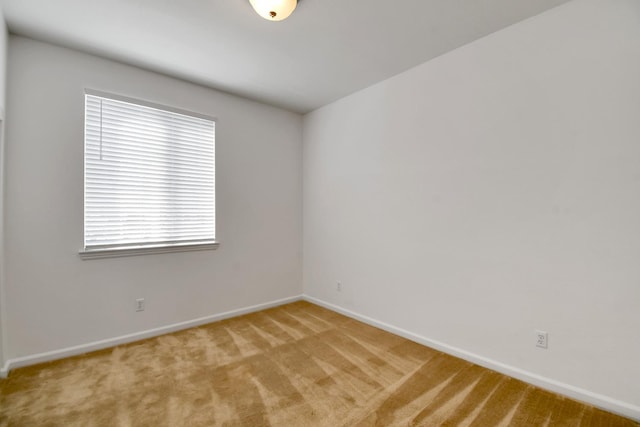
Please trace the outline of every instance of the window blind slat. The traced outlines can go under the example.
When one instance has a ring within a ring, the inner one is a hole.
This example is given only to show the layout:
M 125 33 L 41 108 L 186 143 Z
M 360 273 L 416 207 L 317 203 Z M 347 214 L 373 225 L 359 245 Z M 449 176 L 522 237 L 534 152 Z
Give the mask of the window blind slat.
M 103 182 L 107 182 L 114 186 L 120 183 L 127 183 L 131 185 L 135 185 L 139 188 L 144 186 L 145 183 L 154 184 L 159 184 L 169 186 L 192 185 L 195 187 L 208 187 L 214 185 L 213 177 L 200 177 L 196 175 L 175 174 L 174 179 L 169 183 L 163 175 L 151 170 L 134 171 L 129 168 L 124 168 L 114 174 L 112 171 L 101 168 L 96 171 L 95 175 L 88 179 L 91 183 L 96 184 Z M 145 172 L 145 176 L 140 174 Z
M 140 139 L 149 142 L 149 148 L 153 148 L 154 145 L 161 145 L 167 136 L 165 133 L 155 133 L 147 131 L 143 132 L 135 129 L 127 130 L 123 125 L 113 126 L 109 126 L 108 122 L 103 120 L 102 128 L 89 127 L 87 130 L 90 136 L 97 132 L 98 136 L 101 129 L 103 138 L 107 137 L 111 137 L 115 139 L 120 139 L 127 137 L 136 140 Z M 208 150 L 200 145 L 207 141 L 204 139 L 188 138 L 173 134 L 174 146 L 192 148 L 194 152 L 202 151 L 207 152 Z

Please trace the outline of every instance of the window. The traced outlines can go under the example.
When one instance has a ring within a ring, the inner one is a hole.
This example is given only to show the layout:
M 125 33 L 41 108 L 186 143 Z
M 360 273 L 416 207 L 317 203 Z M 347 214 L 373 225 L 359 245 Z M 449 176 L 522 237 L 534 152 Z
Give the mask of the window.
M 84 258 L 95 258 L 163 252 L 210 249 L 217 247 L 215 239 L 215 120 L 203 116 L 95 92 L 86 91 L 85 100 L 84 208 L 84 248 L 79 254 Z

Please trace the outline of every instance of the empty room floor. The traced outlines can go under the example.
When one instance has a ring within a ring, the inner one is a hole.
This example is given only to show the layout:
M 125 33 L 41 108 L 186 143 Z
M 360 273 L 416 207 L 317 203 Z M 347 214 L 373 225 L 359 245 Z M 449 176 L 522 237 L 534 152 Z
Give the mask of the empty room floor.
M 8 379 L 0 380 L 0 426 L 106 426 L 404 426 L 408 425 L 427 426 L 639 426 L 635 422 L 538 388 L 410 341 L 306 302 L 298 302 L 267 310 L 89 354 L 12 371 Z

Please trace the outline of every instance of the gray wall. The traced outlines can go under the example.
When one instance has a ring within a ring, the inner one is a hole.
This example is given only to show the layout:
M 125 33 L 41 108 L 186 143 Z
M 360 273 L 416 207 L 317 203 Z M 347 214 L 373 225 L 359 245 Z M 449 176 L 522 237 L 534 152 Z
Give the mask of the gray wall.
M 5 210 L 6 238 L 5 328 L 8 358 L 18 358 L 161 327 L 301 294 L 301 116 L 296 114 L 114 62 L 24 38 L 11 36 L 9 41 Z M 215 251 L 191 252 L 84 261 L 77 254 L 83 243 L 83 115 L 85 87 L 211 115 L 217 118 L 216 135 L 217 236 L 222 245 Z M 135 313 L 134 299 L 146 298 L 146 312 Z
M 2 369 L 5 361 L 5 351 L 3 326 L 4 308 L 4 216 L 4 166 L 5 162 L 4 147 L 4 123 L 5 101 L 6 79 L 6 63 L 8 36 L 7 28 L 5 22 L 2 9 L 0 6 L 0 119 L 3 123 L 0 127 L 0 369 Z
M 640 1 L 577 0 L 513 26 L 304 116 L 304 286 L 308 295 L 443 345 L 478 361 L 568 392 L 580 388 L 580 395 L 640 417 L 640 309 L 640 119 Z M 549 331 L 549 350 L 535 348 L 534 329 Z M 342 292 L 336 291 L 336 281 L 342 281 Z

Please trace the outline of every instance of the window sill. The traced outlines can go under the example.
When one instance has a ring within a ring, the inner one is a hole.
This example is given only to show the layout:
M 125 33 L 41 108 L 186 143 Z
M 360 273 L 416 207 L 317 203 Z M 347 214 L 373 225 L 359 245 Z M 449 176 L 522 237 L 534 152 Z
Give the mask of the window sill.
M 86 260 L 105 258 L 123 257 L 163 253 L 186 252 L 191 251 L 214 250 L 219 247 L 219 242 L 209 242 L 205 243 L 194 243 L 150 245 L 131 246 L 94 249 L 83 249 L 78 252 L 81 259 Z

